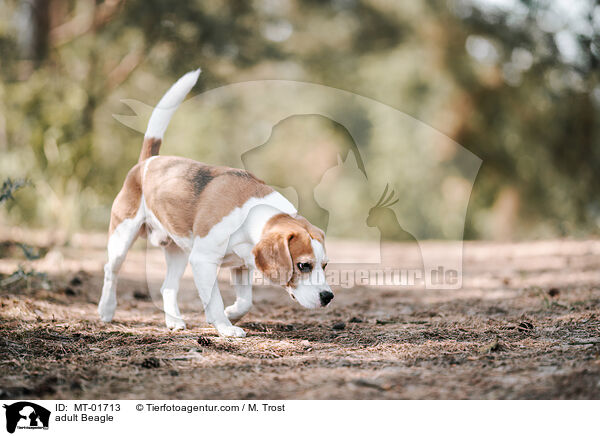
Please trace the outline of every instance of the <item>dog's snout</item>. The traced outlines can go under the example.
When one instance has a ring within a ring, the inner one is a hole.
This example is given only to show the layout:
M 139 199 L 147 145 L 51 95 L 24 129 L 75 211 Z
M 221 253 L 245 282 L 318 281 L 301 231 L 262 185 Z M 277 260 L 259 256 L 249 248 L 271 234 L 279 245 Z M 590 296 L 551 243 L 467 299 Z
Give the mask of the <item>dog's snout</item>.
M 320 299 L 321 303 L 322 306 L 326 306 L 334 297 L 334 295 L 332 292 L 328 291 L 321 291 L 319 294 Z

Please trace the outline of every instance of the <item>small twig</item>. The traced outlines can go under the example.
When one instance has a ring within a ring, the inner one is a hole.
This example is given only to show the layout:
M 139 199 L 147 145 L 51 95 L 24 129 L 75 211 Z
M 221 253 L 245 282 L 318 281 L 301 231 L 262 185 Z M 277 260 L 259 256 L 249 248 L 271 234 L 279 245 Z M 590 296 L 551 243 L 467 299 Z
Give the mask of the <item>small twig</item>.
M 589 345 L 600 344 L 600 338 L 591 338 L 593 339 L 577 341 L 571 341 L 567 343 L 570 345 Z
M 68 43 L 82 36 L 91 31 L 96 31 L 108 23 L 115 15 L 119 10 L 122 5 L 122 0 L 108 0 L 96 6 L 93 1 L 89 2 L 88 8 L 76 15 L 68 21 L 52 29 L 49 35 L 52 47 L 58 47 Z
M 106 81 L 108 90 L 111 90 L 117 87 L 127 79 L 136 68 L 140 65 L 144 58 L 142 51 L 135 51 L 126 55 L 116 67 L 109 73 Z
M 16 245 L 20 247 L 27 260 L 36 260 L 40 258 L 41 256 L 40 254 L 33 251 L 33 247 L 30 246 L 26 244 L 20 243 L 16 243 Z

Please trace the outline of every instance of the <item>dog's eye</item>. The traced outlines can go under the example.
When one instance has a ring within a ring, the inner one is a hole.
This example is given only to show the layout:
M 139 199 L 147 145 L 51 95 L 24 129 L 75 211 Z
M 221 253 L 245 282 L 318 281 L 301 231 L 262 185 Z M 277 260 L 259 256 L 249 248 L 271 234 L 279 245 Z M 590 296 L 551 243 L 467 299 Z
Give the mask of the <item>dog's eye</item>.
M 300 271 L 305 272 L 310 272 L 312 268 L 312 267 L 311 263 L 306 262 L 304 263 L 298 263 L 297 266 Z

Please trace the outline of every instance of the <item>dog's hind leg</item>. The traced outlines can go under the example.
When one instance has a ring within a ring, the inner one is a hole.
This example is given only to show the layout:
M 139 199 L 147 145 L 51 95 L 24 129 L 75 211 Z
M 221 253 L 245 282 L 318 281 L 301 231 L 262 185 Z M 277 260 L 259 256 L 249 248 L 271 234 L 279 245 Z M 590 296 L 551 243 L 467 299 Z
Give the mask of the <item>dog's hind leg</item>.
M 161 289 L 161 293 L 163 298 L 163 307 L 165 314 L 166 327 L 174 330 L 185 329 L 185 324 L 180 313 L 177 302 L 177 296 L 179 288 L 179 284 L 188 262 L 188 255 L 182 250 L 177 247 L 173 244 L 167 247 L 164 250 L 167 267 L 167 273 Z
M 116 297 L 117 275 L 129 249 L 139 234 L 145 219 L 145 207 L 141 190 L 140 165 L 138 164 L 131 169 L 120 192 L 117 196 L 112 206 L 108 245 L 108 261 L 104 268 L 104 281 L 101 298 L 98 307 L 98 312 L 103 322 L 110 322 L 113 318 L 117 303 Z
M 140 211 L 132 218 L 126 219 L 116 226 L 109 238 L 108 247 L 108 260 L 104 267 L 104 281 L 101 298 L 98 307 L 98 312 L 102 321 L 106 322 L 110 322 L 113 318 L 117 303 L 116 297 L 117 275 L 126 257 L 127 252 L 137 237 L 143 222 L 143 213 L 140 207 Z
M 234 287 L 236 295 L 236 301 L 225 309 L 225 313 L 232 322 L 236 322 L 249 312 L 252 306 L 252 279 L 253 273 L 252 269 L 240 268 L 236 268 L 232 270 L 235 280 Z

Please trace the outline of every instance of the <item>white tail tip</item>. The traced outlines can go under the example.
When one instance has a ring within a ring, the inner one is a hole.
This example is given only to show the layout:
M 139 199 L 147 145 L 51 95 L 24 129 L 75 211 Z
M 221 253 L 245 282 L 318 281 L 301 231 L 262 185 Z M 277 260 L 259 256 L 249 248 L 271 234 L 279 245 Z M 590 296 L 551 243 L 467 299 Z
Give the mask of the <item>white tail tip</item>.
M 164 134 L 172 116 L 179 106 L 196 83 L 201 72 L 200 67 L 198 69 L 187 73 L 171 86 L 171 87 L 163 96 L 155 108 L 151 115 L 145 135 L 145 137 L 163 138 Z

